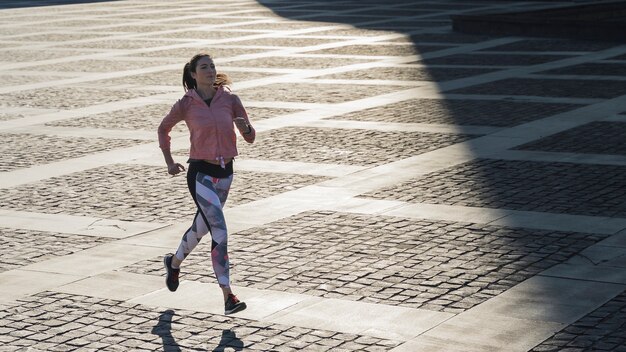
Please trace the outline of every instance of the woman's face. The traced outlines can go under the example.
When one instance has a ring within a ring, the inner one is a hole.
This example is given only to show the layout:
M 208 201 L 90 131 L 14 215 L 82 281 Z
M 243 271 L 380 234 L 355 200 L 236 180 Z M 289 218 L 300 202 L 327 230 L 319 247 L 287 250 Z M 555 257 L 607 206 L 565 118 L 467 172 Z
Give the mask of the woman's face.
M 195 79 L 198 86 L 203 85 L 213 86 L 216 78 L 216 71 L 215 66 L 212 59 L 208 57 L 203 57 L 198 60 L 195 72 L 191 72 L 192 77 Z

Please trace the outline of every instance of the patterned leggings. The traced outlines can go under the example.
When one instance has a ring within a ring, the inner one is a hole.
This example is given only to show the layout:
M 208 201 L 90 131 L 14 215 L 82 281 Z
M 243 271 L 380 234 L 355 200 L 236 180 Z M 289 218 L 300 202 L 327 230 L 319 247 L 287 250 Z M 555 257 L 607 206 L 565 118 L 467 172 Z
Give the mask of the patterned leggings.
M 198 209 L 191 227 L 186 231 L 176 252 L 176 256 L 180 261 L 184 260 L 206 234 L 210 232 L 212 237 L 211 256 L 213 268 L 220 287 L 229 287 L 229 262 L 227 248 L 227 230 L 223 210 L 234 175 L 223 178 L 217 178 L 206 175 L 200 172 L 194 172 L 188 175 L 188 185 Z

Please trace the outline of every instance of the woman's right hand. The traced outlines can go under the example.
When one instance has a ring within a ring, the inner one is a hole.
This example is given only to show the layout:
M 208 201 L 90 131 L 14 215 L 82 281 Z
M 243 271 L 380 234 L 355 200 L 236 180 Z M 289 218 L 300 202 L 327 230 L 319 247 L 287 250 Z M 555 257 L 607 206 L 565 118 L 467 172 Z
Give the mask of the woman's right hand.
M 168 173 L 173 176 L 174 176 L 181 172 L 185 170 L 184 166 L 178 163 L 172 163 L 168 165 Z

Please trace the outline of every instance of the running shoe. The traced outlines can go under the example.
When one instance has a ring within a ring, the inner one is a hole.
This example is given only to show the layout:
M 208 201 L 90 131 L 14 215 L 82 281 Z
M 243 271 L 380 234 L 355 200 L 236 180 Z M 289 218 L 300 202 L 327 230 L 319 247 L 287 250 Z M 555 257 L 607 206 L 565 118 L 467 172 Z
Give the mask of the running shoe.
M 169 254 L 164 257 L 164 265 L 167 271 L 166 280 L 166 284 L 168 289 L 173 292 L 176 291 L 179 285 L 179 277 L 180 269 L 175 269 L 171 267 L 173 255 Z
M 227 315 L 235 313 L 246 309 L 247 307 L 245 303 L 240 301 L 239 300 L 234 294 L 229 294 L 227 300 L 225 304 L 225 314 Z

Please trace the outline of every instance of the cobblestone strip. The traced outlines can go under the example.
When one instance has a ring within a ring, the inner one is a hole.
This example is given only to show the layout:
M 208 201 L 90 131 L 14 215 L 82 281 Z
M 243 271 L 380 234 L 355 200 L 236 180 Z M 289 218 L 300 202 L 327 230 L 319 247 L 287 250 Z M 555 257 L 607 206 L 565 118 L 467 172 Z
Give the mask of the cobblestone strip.
M 608 99 L 617 97 L 622 95 L 626 87 L 626 82 L 609 80 L 559 79 L 510 78 L 503 78 L 505 79 L 487 83 L 469 86 L 465 88 L 451 90 L 450 93 L 463 94 L 480 94 L 536 96 L 558 97 L 589 98 L 597 98 Z
M 526 38 L 519 41 L 483 50 L 483 51 L 506 52 L 528 52 L 532 53 L 541 52 L 570 52 L 574 54 L 599 51 L 609 49 L 615 46 L 614 43 L 594 41 L 576 41 L 567 39 L 555 38 L 544 38 L 540 39 L 534 38 Z
M 28 108 L 24 109 L 25 112 L 32 111 L 41 111 L 41 113 L 27 114 L 22 118 L 4 121 L 0 121 L 0 129 L 4 130 L 23 127 L 30 127 L 41 124 L 52 123 L 63 120 L 67 121 L 76 120 L 89 116 L 102 113 L 105 114 L 114 114 L 121 110 L 128 110 L 136 108 L 141 108 L 161 103 L 166 103 L 170 106 L 177 98 L 180 98 L 180 93 L 165 93 L 161 94 L 153 94 L 149 96 L 141 97 L 122 101 L 118 100 L 102 104 L 92 105 L 82 108 L 69 110 L 55 109 L 47 109 L 49 110 Z M 6 107 L 7 110 L 14 110 L 18 108 Z
M 599 121 L 587 124 L 525 144 L 515 148 L 517 150 L 526 150 L 555 152 L 578 153 L 610 154 L 626 156 L 626 145 L 623 141 L 623 136 L 626 135 L 626 122 L 611 122 Z
M 108 166 L 48 179 L 35 184 L 28 184 L 5 190 L 0 196 L 1 208 L 55 214 L 64 214 L 94 216 L 98 218 L 149 222 L 190 221 L 197 210 L 188 191 L 185 177 L 181 176 L 173 178 L 167 174 L 165 167 L 157 167 L 122 164 Z M 226 207 L 232 207 L 326 180 L 324 176 L 301 175 L 237 171 Z
M 0 342 L 2 351 L 116 351 L 124 350 L 141 351 L 239 351 L 243 350 L 266 351 L 335 351 L 339 352 L 358 351 L 389 351 L 401 342 L 364 336 L 252 321 L 244 319 L 182 310 L 161 310 L 120 301 L 51 292 L 44 292 L 21 300 L 19 306 L 0 309 L 0 319 L 7 322 L 0 330 Z
M 570 214 L 626 218 L 626 206 L 623 201 L 626 185 L 625 166 L 526 161 L 515 161 L 488 159 L 478 159 L 466 163 L 376 191 L 365 194 L 364 197 L 371 197 L 379 199 L 390 199 L 410 202 L 469 206 Z
M 427 152 L 445 146 L 468 140 L 475 136 L 462 134 L 429 133 L 394 131 L 383 131 L 348 129 L 341 129 L 339 134 L 337 129 L 302 127 L 289 127 L 257 133 L 257 141 L 252 145 L 242 145 L 240 153 L 247 158 L 255 159 L 283 161 L 287 160 L 336 164 L 365 165 L 377 165 Z
M 385 122 L 466 125 L 500 126 L 509 127 L 575 109 L 580 106 L 572 104 L 557 104 L 526 102 L 510 102 L 485 100 L 427 99 L 411 99 L 404 101 L 336 116 L 331 119 Z
M 432 81 L 437 82 L 468 77 L 479 74 L 496 71 L 496 69 L 490 68 L 463 68 L 441 67 L 376 67 L 365 70 L 359 70 L 318 77 L 321 79 L 372 80 L 387 80 L 391 79 L 405 81 L 412 81 L 417 83 L 423 81 Z
M 577 253 L 607 236 L 568 232 L 533 230 L 467 223 L 421 221 L 387 216 L 368 216 L 321 211 L 304 213 L 263 226 L 232 234 L 229 241 L 233 280 L 239 286 L 292 292 L 331 298 L 336 298 L 456 313 L 462 312 L 495 296 L 551 266 L 565 261 Z M 205 245 L 197 248 L 193 255 L 187 258 L 181 272 L 181 279 L 214 283 L 211 267 L 209 249 Z M 154 258 L 122 269 L 142 274 L 163 275 L 162 258 Z
M 537 74 L 558 75 L 583 75 L 604 76 L 606 75 L 620 77 L 626 76 L 626 69 L 623 63 L 612 63 L 599 62 L 595 63 L 589 63 L 556 69 L 540 72 Z
M 6 172 L 21 168 L 29 167 L 40 164 L 45 164 L 57 161 L 75 158 L 99 152 L 138 145 L 147 142 L 140 140 L 110 139 L 96 138 L 84 138 L 78 137 L 68 138 L 64 138 L 52 136 L 28 134 L 0 133 L 0 137 L 4 142 L 0 147 L 0 152 L 3 156 L 0 166 L 0 172 Z
M 503 66 L 527 66 L 540 64 L 567 58 L 571 56 L 553 55 L 543 55 L 536 53 L 533 55 L 525 55 L 502 53 L 486 53 L 483 51 L 472 52 L 474 53 L 452 55 L 444 57 L 430 59 L 426 59 L 419 61 L 425 65 L 461 65 L 480 66 L 484 65 Z
M 11 270 L 49 259 L 55 257 L 61 257 L 67 255 L 105 243 L 113 241 L 112 239 L 103 237 L 87 236 L 19 229 L 0 228 L 0 272 Z
M 77 89 L 69 87 L 50 87 L 40 88 L 33 84 L 31 85 L 26 85 L 26 89 L 19 91 L 14 86 L 6 88 L 7 92 L 0 94 L 0 106 L 19 107 L 46 108 L 53 108 L 69 110 L 88 107 L 94 105 L 120 101 L 152 95 L 154 92 L 150 91 L 97 88 L 98 87 Z
M 351 85 L 349 90 L 340 85 L 321 84 L 292 82 L 291 84 L 287 85 L 280 83 L 264 85 L 264 89 L 258 89 L 258 87 L 247 87 L 242 89 L 238 89 L 237 93 L 243 101 L 251 100 L 262 101 L 278 101 L 333 104 L 345 102 L 397 91 L 400 86 L 362 85 Z
M 154 73 L 147 73 L 128 75 L 119 77 L 86 82 L 82 84 L 87 87 L 98 86 L 109 86 L 113 87 L 122 85 L 131 89 L 139 89 L 160 90 L 178 92 L 182 92 L 181 77 L 180 67 L 176 69 L 165 70 Z M 239 71 L 237 68 L 233 69 L 220 64 L 218 60 L 219 72 L 228 74 L 232 81 L 237 85 L 244 81 L 248 81 L 265 78 L 275 75 L 271 72 Z M 195 48 L 190 55 L 178 58 L 175 65 L 180 65 L 180 62 L 184 62 L 199 52 L 204 51 L 203 48 Z M 211 55 L 216 58 L 213 53 L 215 51 L 211 50 Z
M 74 118 L 46 123 L 47 126 L 80 127 L 85 128 L 85 127 L 111 129 L 124 129 L 137 130 L 137 129 L 153 131 L 156 136 L 156 131 L 161 120 L 170 110 L 172 104 L 154 104 L 143 106 L 103 113 L 84 117 Z M 185 128 L 181 125 L 174 130 L 181 131 Z
M 68 119 L 46 123 L 46 126 L 56 126 L 82 128 L 120 129 L 127 130 L 143 130 L 153 132 L 153 139 L 156 139 L 156 131 L 161 121 L 170 110 L 173 104 L 155 104 L 139 107 L 120 110 L 84 117 Z M 268 108 L 246 107 L 249 116 L 252 121 L 266 119 L 299 111 L 294 109 L 280 109 Z M 183 122 L 175 126 L 173 131 L 178 132 L 187 132 L 187 128 Z
M 562 330 L 553 336 L 532 349 L 531 352 L 572 352 L 601 351 L 626 352 L 626 292 L 624 292 L 608 302 Z
M 87 73 L 114 73 L 120 71 L 133 70 L 141 67 L 144 65 L 130 60 L 125 60 L 125 58 L 115 57 L 117 58 L 105 59 L 87 59 L 71 62 L 44 64 L 37 66 L 28 68 L 28 70 L 58 72 Z M 177 63 L 175 59 L 169 59 L 169 62 L 158 61 L 164 65 Z

